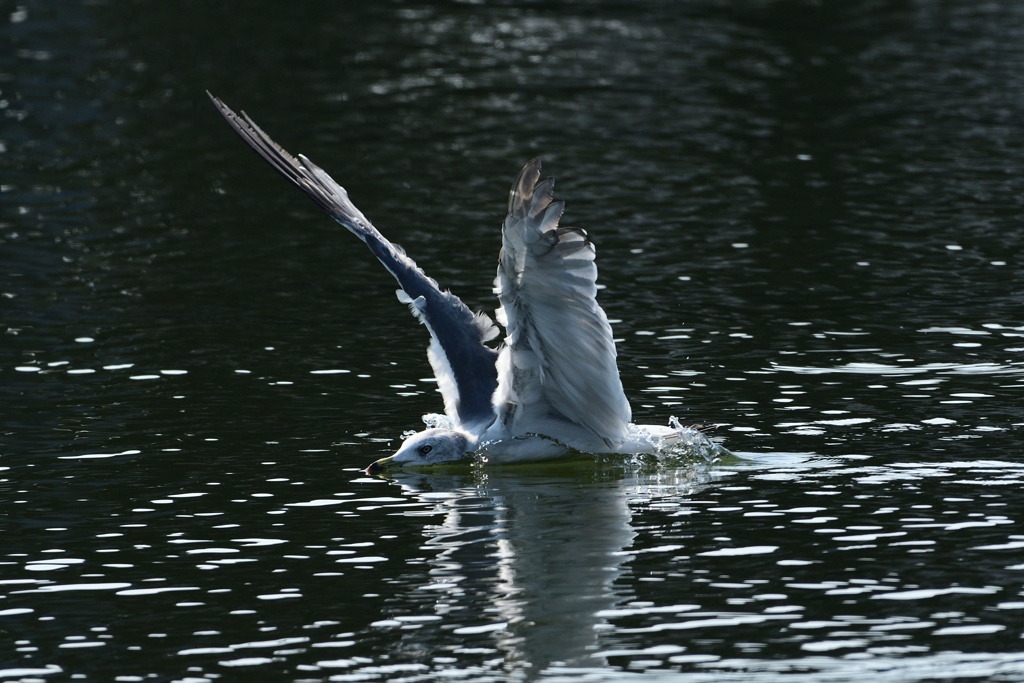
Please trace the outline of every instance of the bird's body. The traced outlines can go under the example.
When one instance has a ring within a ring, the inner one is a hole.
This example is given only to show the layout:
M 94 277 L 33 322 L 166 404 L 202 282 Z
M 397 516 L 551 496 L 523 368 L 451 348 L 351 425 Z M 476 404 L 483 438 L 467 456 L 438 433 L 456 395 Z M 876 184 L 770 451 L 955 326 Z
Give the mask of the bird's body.
M 640 453 L 657 451 L 680 437 L 686 430 L 673 426 L 634 425 L 618 373 L 614 340 L 606 315 L 596 301 L 595 250 L 585 230 L 559 226 L 564 204 L 553 196 L 553 179 L 541 180 L 539 159 L 525 164 L 510 192 L 494 289 L 500 304 L 495 316 L 506 332 L 498 349 L 490 345 L 501 333 L 489 316 L 471 311 L 458 297 L 439 288 L 401 249 L 387 240 L 351 202 L 345 190 L 304 156 L 294 157 L 273 141 L 243 113 L 240 117 L 214 96 L 209 96 L 230 126 L 263 158 L 363 242 L 399 283 L 399 298 L 428 329 L 431 339 L 427 354 L 444 400 L 447 423 L 410 435 L 394 455 L 371 464 L 370 471 L 391 465 L 422 465 L 459 460 L 477 453 L 490 463 L 552 459 L 573 451 L 592 453 Z
M 431 451 L 453 441 L 452 433 L 462 436 L 466 444 L 456 443 L 456 449 L 472 453 L 489 464 L 503 464 L 549 460 L 563 457 L 571 453 L 605 453 L 634 454 L 658 452 L 677 443 L 684 436 L 696 434 L 700 430 L 683 428 L 677 424 L 663 426 L 630 424 L 620 447 L 611 452 L 603 441 L 599 441 L 577 426 L 560 421 L 552 421 L 538 424 L 536 432 L 512 434 L 501 421 L 495 420 L 480 435 L 458 428 L 447 416 L 432 414 L 423 417 L 430 427 L 407 438 L 402 448 L 413 452 L 424 445 L 431 445 Z

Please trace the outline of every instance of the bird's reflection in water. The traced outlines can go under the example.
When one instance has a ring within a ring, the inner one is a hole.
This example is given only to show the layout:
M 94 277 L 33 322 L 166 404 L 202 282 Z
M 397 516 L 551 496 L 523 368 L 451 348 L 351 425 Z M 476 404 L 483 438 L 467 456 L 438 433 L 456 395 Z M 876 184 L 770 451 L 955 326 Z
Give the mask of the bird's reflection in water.
M 393 480 L 409 497 L 430 503 L 429 511 L 410 512 L 424 518 L 423 562 L 428 570 L 406 577 L 408 594 L 391 605 L 399 612 L 410 609 L 432 613 L 437 628 L 412 630 L 402 638 L 407 648 L 460 658 L 459 653 L 489 654 L 491 662 L 500 658 L 505 674 L 530 676 L 552 668 L 599 668 L 607 665 L 601 654 L 600 632 L 609 627 L 599 614 L 631 599 L 625 582 L 617 581 L 627 566 L 636 533 L 631 524 L 630 503 L 658 496 L 687 496 L 710 479 L 713 460 L 704 460 L 671 470 L 590 460 L 557 465 L 467 469 L 457 473 L 397 473 Z

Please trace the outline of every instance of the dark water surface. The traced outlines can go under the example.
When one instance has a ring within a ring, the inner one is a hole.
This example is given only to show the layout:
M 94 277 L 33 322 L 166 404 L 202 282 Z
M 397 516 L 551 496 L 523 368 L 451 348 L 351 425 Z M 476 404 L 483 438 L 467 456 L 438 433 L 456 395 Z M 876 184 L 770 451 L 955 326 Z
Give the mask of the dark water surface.
M 663 681 L 1024 681 L 1024 408 L 1024 180 L 1024 4 L 1007 1 L 707 1 L 658 3 L 0 2 L 0 396 L 0 681 L 197 681 L 619 681 L 636 676 Z M 360 471 L 440 405 L 424 355 L 426 335 L 393 298 L 394 284 L 362 246 L 258 161 L 227 129 L 205 99 L 206 88 L 248 112 L 281 143 L 328 169 L 379 227 L 474 308 L 487 309 L 507 189 L 521 163 L 540 154 L 567 204 L 565 223 L 587 226 L 598 247 L 602 303 L 615 323 L 622 376 L 638 422 L 719 423 L 717 436 L 741 457 L 707 469 L 698 462 L 638 463 L 589 458 L 555 465 L 368 478 Z

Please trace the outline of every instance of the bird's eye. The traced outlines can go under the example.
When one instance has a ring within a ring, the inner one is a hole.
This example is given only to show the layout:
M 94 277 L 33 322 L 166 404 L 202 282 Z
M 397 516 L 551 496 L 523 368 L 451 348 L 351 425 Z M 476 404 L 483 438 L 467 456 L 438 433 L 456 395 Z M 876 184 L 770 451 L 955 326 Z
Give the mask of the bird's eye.
M 431 445 L 423 445 L 418 448 L 419 455 L 426 456 L 431 452 L 433 448 Z

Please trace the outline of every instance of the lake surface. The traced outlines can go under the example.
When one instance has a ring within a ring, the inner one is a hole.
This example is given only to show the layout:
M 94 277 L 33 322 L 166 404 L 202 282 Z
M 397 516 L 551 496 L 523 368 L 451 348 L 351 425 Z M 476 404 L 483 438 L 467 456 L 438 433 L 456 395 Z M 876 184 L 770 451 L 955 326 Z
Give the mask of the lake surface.
M 1009 1 L 706 2 L 382 3 L 0 2 L 0 265 L 0 681 L 538 681 L 1018 681 L 1024 679 L 1024 310 L 1024 5 Z M 614 324 L 624 385 L 638 422 L 718 424 L 713 437 L 736 456 L 637 460 L 587 457 L 541 466 L 457 469 L 372 478 L 361 471 L 441 405 L 424 353 L 427 335 L 394 298 L 395 284 L 360 244 L 246 150 L 208 105 L 206 88 L 254 117 L 279 143 L 327 168 L 377 226 L 474 308 L 488 311 L 507 189 L 524 161 L 540 155 L 567 205 L 563 223 L 587 227 L 598 249 L 602 304 Z

